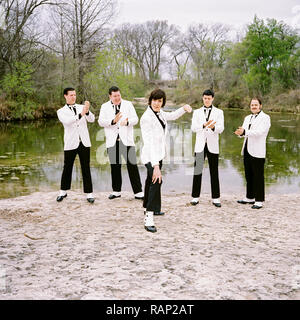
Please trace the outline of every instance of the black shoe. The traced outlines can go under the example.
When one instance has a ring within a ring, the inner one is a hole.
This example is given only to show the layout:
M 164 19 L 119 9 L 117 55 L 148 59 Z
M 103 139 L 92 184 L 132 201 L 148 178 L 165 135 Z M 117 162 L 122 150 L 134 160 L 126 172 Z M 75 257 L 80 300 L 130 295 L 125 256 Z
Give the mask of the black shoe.
M 145 226 L 145 230 L 146 230 L 153 233 L 157 232 L 157 230 L 155 226 Z
M 67 194 L 63 196 L 58 196 L 56 200 L 57 202 L 61 202 L 63 199 L 67 197 Z
M 261 209 L 263 207 L 261 206 L 254 205 L 250 208 L 255 209 Z
M 213 205 L 219 208 L 221 207 L 221 203 L 214 203 L 213 201 Z
M 116 198 L 120 198 L 121 196 L 122 195 L 116 196 L 112 194 L 111 195 L 110 194 L 108 198 L 111 200 Z
M 94 203 L 95 199 L 93 198 L 87 198 L 87 201 L 92 204 Z
M 237 203 L 242 204 L 254 204 L 255 202 L 256 201 L 252 201 L 248 202 L 243 200 L 237 200 Z
M 190 204 L 195 206 L 200 203 L 198 202 L 200 201 L 194 202 L 195 201 L 190 201 Z
M 154 215 L 159 216 L 165 215 L 165 213 L 163 212 L 154 212 Z

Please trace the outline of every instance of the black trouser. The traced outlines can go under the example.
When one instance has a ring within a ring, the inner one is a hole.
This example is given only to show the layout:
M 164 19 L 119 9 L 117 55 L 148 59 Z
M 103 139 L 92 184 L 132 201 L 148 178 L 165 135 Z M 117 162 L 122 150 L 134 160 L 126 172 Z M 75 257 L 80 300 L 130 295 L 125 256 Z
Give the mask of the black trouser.
M 161 190 L 162 180 L 160 184 L 158 180 L 157 180 L 155 184 L 152 181 L 153 173 L 154 169 L 151 164 L 150 162 L 145 165 L 147 169 L 147 177 L 145 182 L 144 197 L 143 207 L 148 211 L 155 212 L 160 212 L 161 210 Z M 162 167 L 162 161 L 160 161 L 159 164 L 160 170 Z
M 71 183 L 73 166 L 77 153 L 79 156 L 83 179 L 84 193 L 92 193 L 93 191 L 91 175 L 90 168 L 90 147 L 85 147 L 80 141 L 78 148 L 73 150 L 64 151 L 64 166 L 61 181 L 61 190 L 69 190 L 71 187 Z
M 219 175 L 218 170 L 218 166 L 219 154 L 210 153 L 206 143 L 204 150 L 204 157 L 203 162 L 207 156 L 208 160 L 209 166 L 211 185 L 211 191 L 212 199 L 216 199 L 220 197 Z M 192 196 L 193 198 L 197 198 L 200 196 L 202 180 L 202 169 L 199 168 L 201 164 L 201 158 L 200 161 L 197 153 L 195 154 L 194 173 L 193 179 Z
M 111 171 L 112 187 L 113 191 L 117 192 L 121 192 L 122 182 L 122 178 L 121 171 L 122 161 L 121 156 L 123 155 L 124 159 L 125 159 L 129 176 L 131 185 L 133 190 L 134 194 L 142 192 L 142 186 L 139 172 L 137 164 L 135 146 L 125 146 L 122 141 L 117 140 L 115 145 L 112 147 L 107 149 L 111 167 Z
M 264 172 L 264 168 L 265 158 L 257 158 L 252 156 L 248 153 L 247 146 L 247 142 L 244 149 L 244 166 L 246 182 L 246 197 L 249 199 L 255 199 L 255 201 L 262 202 L 265 200 L 265 193 Z

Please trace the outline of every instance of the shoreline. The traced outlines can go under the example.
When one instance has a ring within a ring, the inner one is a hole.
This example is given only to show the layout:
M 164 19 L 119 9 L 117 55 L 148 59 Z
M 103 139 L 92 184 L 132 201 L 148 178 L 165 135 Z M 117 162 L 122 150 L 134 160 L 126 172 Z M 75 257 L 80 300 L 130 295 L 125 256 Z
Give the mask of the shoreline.
M 96 192 L 93 206 L 87 202 L 83 193 L 79 191 L 69 191 L 67 198 L 60 203 L 56 202 L 57 192 L 37 192 L 27 196 L 0 200 L 0 266 L 5 278 L 0 281 L 0 300 L 5 299 L 100 299 L 107 300 L 160 299 L 181 300 L 232 299 L 236 300 L 285 299 L 291 300 L 300 299 L 299 230 L 300 194 L 274 195 L 267 194 L 263 209 L 257 210 L 235 203 L 242 195 L 222 194 L 222 209 L 212 206 L 209 194 L 203 194 L 197 207 L 189 205 L 190 196 L 186 193 L 162 193 L 162 211 L 166 212 L 165 216 L 154 218 L 158 232 L 154 234 L 144 231 L 142 201 L 134 199 L 133 193 L 123 191 L 121 199 L 107 200 L 108 192 Z
M 57 116 L 56 111 L 62 106 L 58 107 L 48 108 L 51 112 L 46 115 L 48 116 L 43 117 L 39 117 L 31 119 L 22 119 L 24 120 L 16 119 L 5 119 L 5 120 L 0 117 L 0 123 L 23 122 L 41 121 L 46 120 L 53 119 L 57 119 Z M 292 114 L 298 116 L 300 115 L 300 107 L 296 108 L 296 110 L 292 111 L 286 111 L 272 110 L 272 107 L 269 107 L 265 106 L 263 107 L 265 111 L 274 114 Z M 144 97 L 137 97 L 132 99 L 132 101 L 133 105 L 146 106 L 148 105 L 148 99 Z M 178 107 L 185 104 L 181 103 L 176 103 L 170 100 L 166 100 L 166 107 L 172 107 L 170 108 Z M 235 110 L 244 111 L 249 111 L 249 107 L 241 108 L 222 108 L 218 106 L 217 107 L 223 110 L 228 110 L 237 111 Z M 193 109 L 202 107 L 201 106 L 201 104 L 200 104 L 196 106 L 192 106 Z M 93 108 L 94 112 L 101 108 Z

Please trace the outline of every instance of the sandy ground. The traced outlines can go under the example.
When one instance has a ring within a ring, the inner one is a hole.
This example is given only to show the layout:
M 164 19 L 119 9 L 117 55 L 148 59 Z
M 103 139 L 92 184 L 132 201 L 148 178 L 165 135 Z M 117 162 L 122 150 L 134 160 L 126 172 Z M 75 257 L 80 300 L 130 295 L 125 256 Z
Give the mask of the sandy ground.
M 167 215 L 154 218 L 159 232 L 153 234 L 145 231 L 143 225 L 143 211 L 140 200 L 134 200 L 132 194 L 124 192 L 121 199 L 107 200 L 108 193 L 96 193 L 96 202 L 90 205 L 80 191 L 68 192 L 68 197 L 61 203 L 56 202 L 56 192 L 38 193 L 15 199 L 0 200 L 0 299 L 192 299 L 300 299 L 300 252 L 299 248 L 300 228 L 300 195 L 268 195 L 264 209 L 258 210 L 235 203 L 243 195 L 222 195 L 222 209 L 212 206 L 208 195 L 203 194 L 200 204 L 195 207 L 189 205 L 189 194 L 163 194 L 163 209 Z

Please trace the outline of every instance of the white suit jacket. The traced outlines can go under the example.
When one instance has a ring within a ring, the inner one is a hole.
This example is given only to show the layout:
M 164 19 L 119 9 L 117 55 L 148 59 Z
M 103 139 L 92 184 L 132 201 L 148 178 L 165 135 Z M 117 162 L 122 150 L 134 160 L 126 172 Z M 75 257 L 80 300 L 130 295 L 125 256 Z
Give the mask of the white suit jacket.
M 250 130 L 248 130 L 252 115 L 245 116 L 244 122 L 242 126 L 245 130 L 244 140 L 241 154 L 244 155 L 244 149 L 247 138 L 248 141 L 247 148 L 250 155 L 257 158 L 265 158 L 266 154 L 266 139 L 271 125 L 270 116 L 261 111 L 257 116 L 257 117 L 252 119 L 251 126 Z
M 64 149 L 65 151 L 77 149 L 81 140 L 85 147 L 91 147 L 91 143 L 87 126 L 87 122 L 95 122 L 95 117 L 91 111 L 89 111 L 89 115 L 84 115 L 79 121 L 79 115 L 82 111 L 84 106 L 83 105 L 75 104 L 76 112 L 76 116 L 73 110 L 72 110 L 66 105 L 57 111 L 58 118 L 62 123 L 64 127 Z
M 140 120 L 140 124 L 143 141 L 143 146 L 141 152 L 141 159 L 142 163 L 146 164 L 150 162 L 152 166 L 158 165 L 161 160 L 165 157 L 166 153 L 166 138 L 168 133 L 168 129 L 167 120 L 175 120 L 182 116 L 185 112 L 184 108 L 182 107 L 172 112 L 168 112 L 160 111 L 160 116 L 164 121 L 166 125 L 165 130 L 163 128 L 160 122 L 155 114 L 149 106 L 142 116 Z
M 216 121 L 215 130 L 212 130 L 207 128 L 203 128 L 203 126 L 206 122 L 205 112 L 203 107 L 194 111 L 193 114 L 191 130 L 196 133 L 195 153 L 199 153 L 203 151 L 206 143 L 208 147 L 209 152 L 216 154 L 219 154 L 219 134 L 223 133 L 224 127 L 224 118 L 223 111 L 213 106 L 211 112 L 209 119 L 210 120 Z
M 118 134 L 124 145 L 129 146 L 133 146 L 135 145 L 134 141 L 133 126 L 138 123 L 138 117 L 136 113 L 135 109 L 133 105 L 130 101 L 125 100 L 121 100 L 121 104 L 120 111 L 122 113 L 122 117 L 117 124 L 113 125 L 111 124 L 116 115 L 115 114 L 115 109 L 110 100 L 102 105 L 100 111 L 98 122 L 100 126 L 104 127 L 105 134 L 106 138 L 106 148 L 114 147 Z M 120 123 L 128 117 L 128 126 L 121 126 Z

